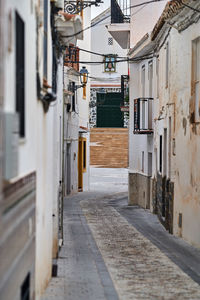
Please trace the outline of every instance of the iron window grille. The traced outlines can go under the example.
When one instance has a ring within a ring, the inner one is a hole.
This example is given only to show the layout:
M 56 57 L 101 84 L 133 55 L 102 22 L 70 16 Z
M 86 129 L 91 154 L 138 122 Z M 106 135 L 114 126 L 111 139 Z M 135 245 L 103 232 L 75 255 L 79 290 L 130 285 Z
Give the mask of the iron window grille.
M 79 48 L 75 46 L 72 44 L 70 44 L 67 48 L 66 46 L 65 62 L 65 66 L 70 67 L 71 67 L 77 71 L 79 71 Z
M 151 134 L 153 133 L 152 110 L 152 102 L 153 98 L 149 98 L 145 97 L 146 98 L 140 98 L 134 99 L 134 129 L 133 133 L 136 134 Z
M 120 4 L 120 6 L 116 0 L 111 0 L 111 24 L 120 23 L 129 23 L 130 21 L 130 6 L 129 1 L 122 1 L 122 6 L 121 3 Z M 125 13 L 127 15 L 123 15 L 125 14 L 123 13 L 124 11 Z M 123 9 L 123 12 L 121 11 Z

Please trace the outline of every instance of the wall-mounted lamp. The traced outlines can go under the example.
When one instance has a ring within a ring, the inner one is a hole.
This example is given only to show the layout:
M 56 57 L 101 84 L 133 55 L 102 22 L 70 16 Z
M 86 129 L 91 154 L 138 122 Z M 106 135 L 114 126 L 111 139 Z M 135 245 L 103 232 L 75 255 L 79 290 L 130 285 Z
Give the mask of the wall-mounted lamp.
M 80 81 L 82 85 L 83 88 L 87 83 L 88 79 L 88 75 L 89 73 L 85 66 L 83 66 L 79 73 L 80 73 Z
M 76 14 L 80 13 L 83 9 L 87 7 L 91 7 L 92 5 L 99 6 L 100 3 L 103 3 L 103 1 L 99 0 L 92 1 L 72 0 L 65 0 L 64 5 L 64 9 L 67 13 L 72 14 Z
M 88 79 L 88 75 L 89 73 L 85 66 L 83 66 L 79 73 L 81 85 L 69 85 L 68 90 L 74 93 L 77 89 L 82 88 L 84 88 L 86 86 Z

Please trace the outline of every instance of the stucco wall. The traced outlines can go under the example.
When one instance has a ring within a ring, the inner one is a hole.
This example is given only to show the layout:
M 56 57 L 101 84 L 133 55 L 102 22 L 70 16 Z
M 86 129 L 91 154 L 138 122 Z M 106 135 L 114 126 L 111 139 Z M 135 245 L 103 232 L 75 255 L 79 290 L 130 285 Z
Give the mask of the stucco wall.
M 138 205 L 144 208 L 150 208 L 150 192 L 149 194 L 150 188 L 150 177 L 140 173 L 136 173 L 129 171 L 128 193 L 128 204 L 131 205 Z

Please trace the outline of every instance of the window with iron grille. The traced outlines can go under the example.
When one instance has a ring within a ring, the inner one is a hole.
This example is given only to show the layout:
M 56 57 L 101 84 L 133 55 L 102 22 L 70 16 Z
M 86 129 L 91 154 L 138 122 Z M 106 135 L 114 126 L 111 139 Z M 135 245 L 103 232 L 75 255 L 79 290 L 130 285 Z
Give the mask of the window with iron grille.
M 134 99 L 134 134 L 149 134 L 153 133 L 153 129 L 151 125 L 151 127 L 149 127 L 150 122 L 149 121 L 149 114 L 147 113 L 149 110 L 149 106 L 152 105 L 151 103 L 153 99 L 154 98 L 136 98 L 138 99 Z M 143 108 L 145 106 L 145 113 L 144 115 L 144 110 Z
M 22 19 L 18 13 L 16 11 L 15 18 L 15 30 L 16 28 L 15 34 L 16 40 L 15 38 L 16 48 L 15 56 L 16 64 L 16 111 L 18 112 L 19 116 L 19 133 L 20 137 L 25 137 L 25 25 Z
M 77 47 L 72 44 L 70 44 L 66 49 L 65 62 L 65 66 L 74 68 L 77 71 L 79 71 L 79 51 L 80 51 L 78 47 Z
M 108 39 L 108 45 L 113 45 L 113 39 L 114 38 L 110 37 Z

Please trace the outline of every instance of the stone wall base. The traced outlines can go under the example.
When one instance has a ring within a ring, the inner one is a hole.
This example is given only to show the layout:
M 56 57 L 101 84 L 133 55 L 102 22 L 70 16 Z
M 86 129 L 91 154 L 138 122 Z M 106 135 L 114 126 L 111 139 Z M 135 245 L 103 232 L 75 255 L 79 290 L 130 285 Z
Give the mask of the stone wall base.
M 150 207 L 150 178 L 149 176 L 138 173 L 129 172 L 129 178 L 128 189 L 129 187 L 128 194 L 128 201 L 129 205 L 138 205 L 142 207 L 142 208 L 149 209 Z

